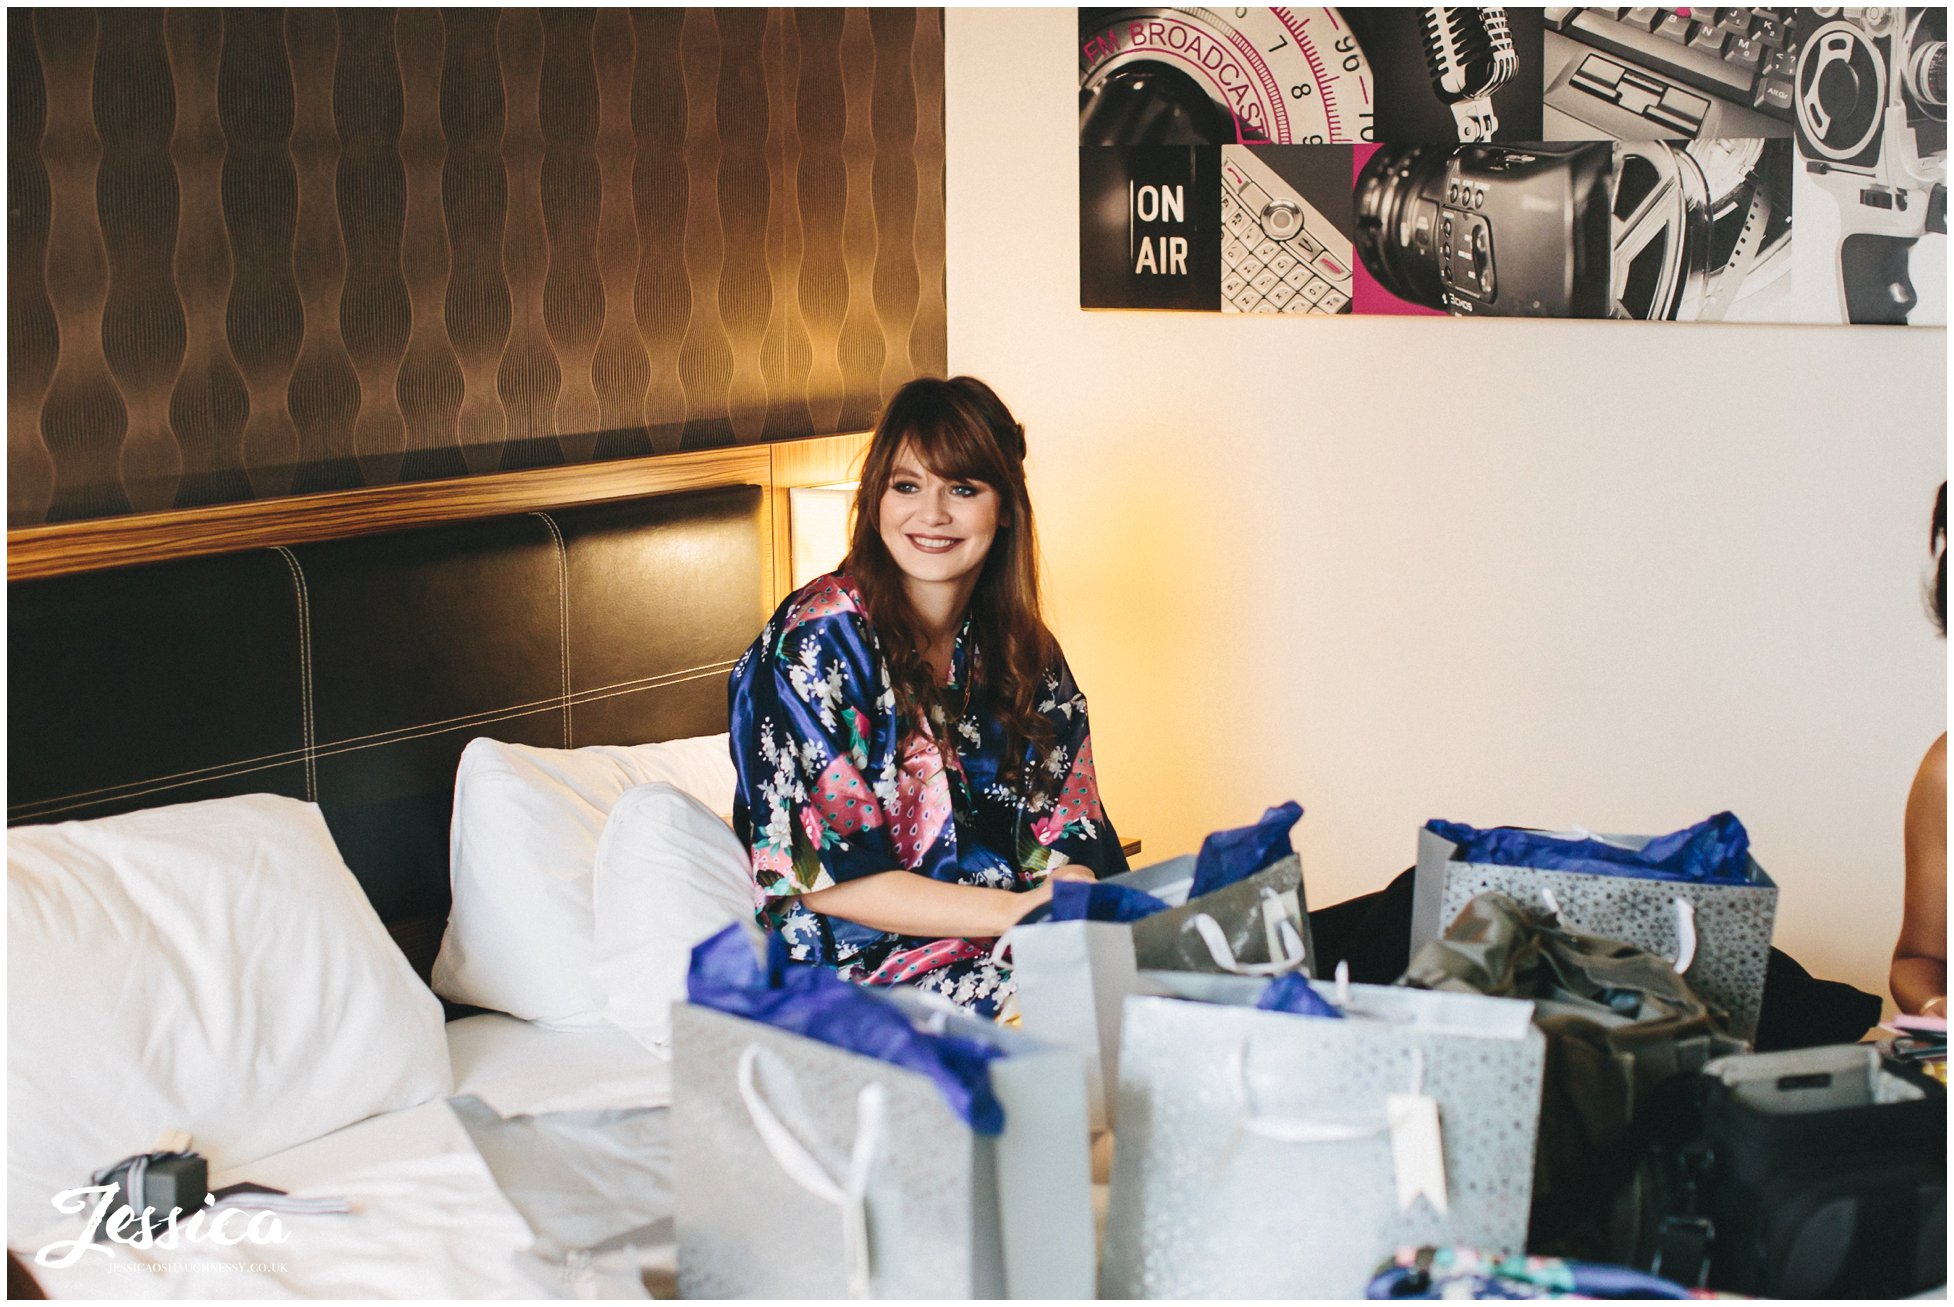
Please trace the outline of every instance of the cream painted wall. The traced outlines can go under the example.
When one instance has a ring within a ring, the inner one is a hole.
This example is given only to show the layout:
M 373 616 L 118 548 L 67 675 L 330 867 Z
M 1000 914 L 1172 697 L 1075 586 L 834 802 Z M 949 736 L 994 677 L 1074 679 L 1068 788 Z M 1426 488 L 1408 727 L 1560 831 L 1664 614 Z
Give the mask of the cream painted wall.
M 1428 817 L 1661 832 L 1729 807 L 1747 822 L 1758 858 L 1783 887 L 1777 942 L 1815 971 L 1880 993 L 1900 915 L 1903 801 L 1918 758 L 1946 723 L 1946 656 L 1921 607 L 1928 514 L 1946 463 L 1946 331 L 1359 319 L 1308 321 L 1078 310 L 1075 11 L 952 8 L 947 19 L 950 364 L 993 382 L 1027 426 L 1053 622 L 1092 703 L 1101 786 L 1120 830 L 1146 839 L 1146 860 L 1192 849 L 1207 830 L 1250 820 L 1267 804 L 1296 796 L 1309 809 L 1298 836 L 1312 899 L 1321 905 L 1378 887 L 1413 860 L 1416 827 Z

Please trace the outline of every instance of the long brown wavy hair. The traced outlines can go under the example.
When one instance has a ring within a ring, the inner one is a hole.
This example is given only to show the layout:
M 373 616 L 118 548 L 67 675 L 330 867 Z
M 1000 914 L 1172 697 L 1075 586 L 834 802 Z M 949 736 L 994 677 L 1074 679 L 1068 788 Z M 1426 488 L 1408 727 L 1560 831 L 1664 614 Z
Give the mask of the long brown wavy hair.
M 856 499 L 850 550 L 842 566 L 858 588 L 888 663 L 899 713 L 906 719 L 953 713 L 962 703 L 946 702 L 923 655 L 926 636 L 908 598 L 903 576 L 881 537 L 880 509 L 899 452 L 907 445 L 937 477 L 984 483 L 1000 496 L 997 532 L 969 602 L 971 629 L 966 655 L 971 692 L 986 694 L 1008 738 L 1001 773 L 1008 782 L 1019 779 L 1027 746 L 1041 764 L 1054 739 L 1053 727 L 1036 706 L 1043 676 L 1056 660 L 1057 644 L 1041 616 L 1035 525 L 1024 474 L 1024 430 L 988 384 L 969 376 L 917 379 L 900 388 L 884 410 L 866 454 Z M 943 746 L 954 749 L 954 731 L 943 731 Z

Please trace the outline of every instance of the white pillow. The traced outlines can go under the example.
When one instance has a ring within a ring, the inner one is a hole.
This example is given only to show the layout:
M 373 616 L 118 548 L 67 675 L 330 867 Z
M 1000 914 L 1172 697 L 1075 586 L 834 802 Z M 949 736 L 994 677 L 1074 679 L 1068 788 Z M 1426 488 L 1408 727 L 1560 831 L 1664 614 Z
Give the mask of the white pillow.
M 594 946 L 591 882 L 599 838 L 613 804 L 631 787 L 659 780 L 674 784 L 717 811 L 730 814 L 736 782 L 726 734 L 636 746 L 593 746 L 567 751 L 476 739 L 463 752 L 458 769 L 451 834 L 452 908 L 432 977 L 435 990 L 452 1000 L 508 1013 L 556 1029 L 606 1029 L 603 994 L 590 975 Z
M 10 1241 L 62 1220 L 50 1200 L 58 1191 L 88 1184 L 91 1172 L 151 1146 L 170 1128 L 186 1129 L 214 1171 L 240 1166 L 372 1115 L 447 1095 L 452 1079 L 439 1002 L 412 970 L 340 857 L 318 807 L 289 797 L 254 795 L 164 807 L 90 821 L 13 828 L 8 834 L 8 1176 Z
M 597 954 L 593 974 L 607 994 L 606 1016 L 650 1050 L 670 1056 L 671 1003 L 683 1001 L 691 947 L 732 922 L 752 918 L 753 896 L 748 850 L 726 823 L 700 803 L 669 784 L 652 784 L 631 789 L 615 805 L 598 846 L 594 888 Z

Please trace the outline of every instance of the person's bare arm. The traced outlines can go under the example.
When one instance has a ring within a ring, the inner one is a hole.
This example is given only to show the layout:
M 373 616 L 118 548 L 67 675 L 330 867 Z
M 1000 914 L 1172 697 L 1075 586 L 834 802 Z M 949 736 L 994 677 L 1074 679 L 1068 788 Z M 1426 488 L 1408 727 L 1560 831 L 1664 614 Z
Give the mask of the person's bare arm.
M 1053 881 L 1064 879 L 1093 879 L 1089 869 L 1066 866 L 1053 871 L 1051 878 L 1036 888 L 1022 892 L 948 883 L 903 869 L 862 877 L 801 895 L 802 902 L 812 910 L 879 930 L 903 935 L 945 938 L 985 938 L 998 936 L 1034 908 L 1050 900 Z
M 1888 980 L 1895 1000 L 1903 1012 L 1918 1013 L 1934 999 L 1934 1015 L 1945 1015 L 1947 926 L 1946 919 L 1946 734 L 1942 735 L 1924 756 L 1908 797 L 1905 824 L 1905 900 L 1902 925 Z

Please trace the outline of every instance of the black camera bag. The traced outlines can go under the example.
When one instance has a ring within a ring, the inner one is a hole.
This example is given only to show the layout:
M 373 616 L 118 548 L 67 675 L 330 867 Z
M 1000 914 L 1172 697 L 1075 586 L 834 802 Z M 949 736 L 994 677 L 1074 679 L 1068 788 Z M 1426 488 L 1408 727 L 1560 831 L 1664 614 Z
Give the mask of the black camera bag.
M 1910 1068 L 1882 1069 L 1875 1051 L 1862 1045 L 1722 1059 L 1699 1077 L 1700 1116 L 1692 1139 L 1659 1148 L 1661 1180 L 1650 1193 L 1666 1211 L 1650 1213 L 1657 1273 L 1686 1284 L 1707 1282 L 1714 1289 L 1757 1296 L 1803 1298 L 1903 1297 L 1946 1283 L 1946 1100 L 1944 1088 Z M 1746 1077 L 1741 1085 L 1722 1078 L 1734 1067 Z

